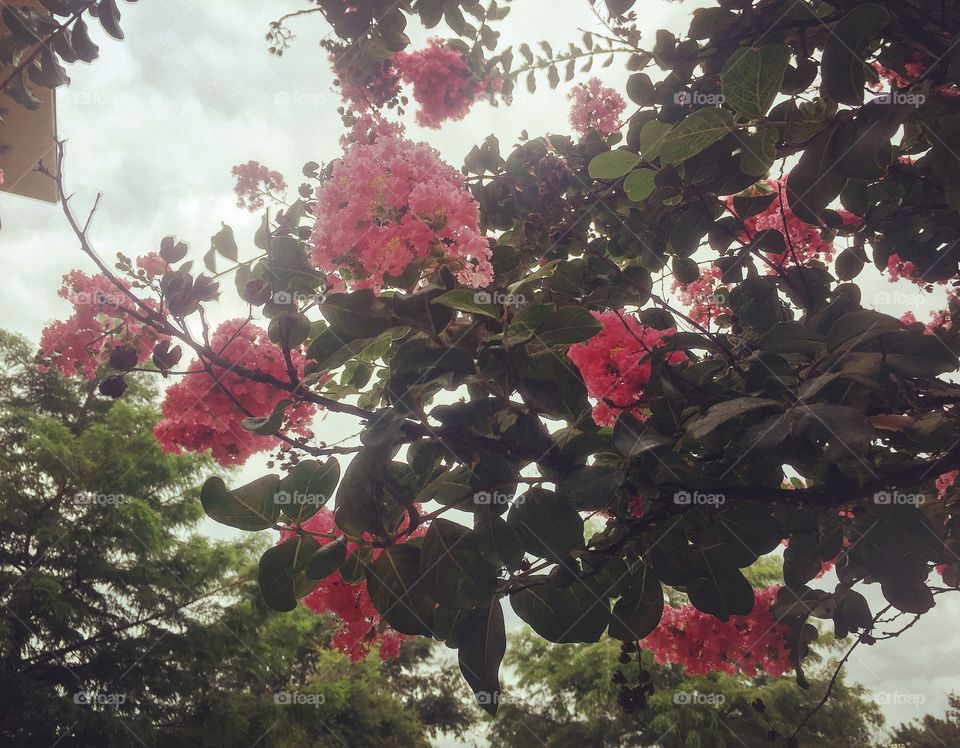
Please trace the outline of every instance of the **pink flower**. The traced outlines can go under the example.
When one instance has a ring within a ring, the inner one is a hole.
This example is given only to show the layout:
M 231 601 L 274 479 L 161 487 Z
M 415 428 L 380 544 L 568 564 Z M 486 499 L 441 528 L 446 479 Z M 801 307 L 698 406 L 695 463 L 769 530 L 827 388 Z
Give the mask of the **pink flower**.
M 381 107 L 396 99 L 400 92 L 400 80 L 399 73 L 390 59 L 375 63 L 362 55 L 357 55 L 349 45 L 339 44 L 330 46 L 331 50 L 328 57 L 340 86 L 342 98 L 353 107 L 361 111 Z M 363 64 L 351 64 L 357 62 Z
M 655 348 L 662 346 L 665 338 L 672 334 L 674 330 L 659 330 L 642 325 L 634 316 L 612 311 L 592 314 L 603 324 L 602 330 L 585 343 L 576 344 L 569 349 L 568 356 L 579 369 L 591 397 L 599 400 L 593 411 L 594 421 L 601 426 L 613 425 L 621 412 L 628 411 L 642 420 L 646 418 L 643 408 L 646 387 L 651 375 L 651 354 Z M 666 361 L 671 364 L 679 364 L 687 359 L 680 351 L 667 354 Z
M 770 229 L 776 230 L 784 236 L 786 251 L 780 254 L 769 252 L 764 253 L 774 266 L 768 266 L 768 274 L 775 275 L 778 269 L 792 263 L 802 265 L 811 260 L 832 261 L 834 249 L 833 243 L 824 239 L 818 228 L 801 220 L 790 208 L 787 196 L 786 177 L 781 180 L 767 180 L 766 184 L 776 195 L 765 211 L 742 220 L 746 229 L 739 238 L 744 242 L 750 241 L 760 231 Z M 846 211 L 839 211 L 845 226 L 860 221 L 858 217 Z M 737 215 L 734 206 L 734 196 L 729 196 L 726 200 L 728 209 L 733 215 Z
M 945 498 L 947 491 L 953 485 L 960 474 L 960 470 L 952 470 L 941 475 L 937 478 L 935 483 L 939 498 Z
M 79 375 L 88 380 L 93 379 L 99 367 L 106 364 L 112 349 L 122 344 L 129 344 L 137 349 L 139 362 L 148 358 L 155 344 L 164 338 L 120 309 L 134 309 L 134 303 L 104 275 L 88 276 L 78 269 L 64 276 L 59 295 L 73 304 L 74 312 L 67 320 L 50 323 L 41 333 L 39 364 L 41 371 L 55 366 L 65 377 Z M 129 284 L 121 280 L 123 287 L 129 289 Z
M 231 173 L 237 178 L 234 190 L 238 198 L 237 206 L 252 212 L 256 212 L 264 207 L 264 193 L 281 192 L 285 191 L 287 186 L 282 175 L 255 161 L 251 160 L 247 163 L 234 166 Z
M 681 302 L 690 308 L 689 317 L 702 326 L 708 324 L 722 314 L 732 314 L 731 310 L 725 305 L 727 290 L 726 286 L 718 282 L 722 274 L 719 267 L 713 265 L 702 271 L 700 277 L 696 280 L 686 284 L 674 280 L 672 288 Z
M 476 77 L 463 52 L 441 39 L 430 39 L 428 48 L 411 53 L 399 52 L 393 56 L 393 63 L 405 81 L 413 85 L 413 97 L 421 107 L 415 118 L 421 126 L 436 129 L 447 119 L 460 120 L 466 115 L 480 94 L 487 90 L 488 83 Z
M 620 128 L 620 117 L 626 108 L 626 101 L 612 88 L 604 87 L 599 78 L 594 77 L 585 84 L 579 84 L 572 89 L 568 97 L 573 102 L 569 119 L 574 130 L 583 136 L 587 135 L 592 129 L 606 137 Z
M 489 284 L 492 277 L 489 241 L 480 233 L 478 205 L 464 188 L 464 178 L 459 172 L 443 162 L 436 151 L 423 143 L 414 143 L 396 134 L 379 135 L 374 141 L 349 144 L 343 158 L 334 165 L 331 177 L 317 191 L 316 221 L 312 237 L 312 261 L 324 272 L 337 273 L 351 289 L 369 287 L 378 292 L 382 286 L 399 284 L 384 276 L 399 277 L 413 264 L 418 281 L 443 266 L 449 267 L 464 285 L 479 287 Z
M 385 623 L 371 601 L 365 580 L 355 584 L 350 584 L 343 580 L 342 574 L 338 571 L 322 580 L 316 588 L 300 600 L 304 606 L 318 615 L 332 611 L 341 620 L 330 645 L 355 661 L 365 658 L 374 646 L 378 646 L 381 658 L 385 660 L 397 658 L 401 643 L 408 637 L 395 631 Z M 342 536 L 342 531 L 335 525 L 333 512 L 325 507 L 302 524 L 303 528 L 310 531 Z M 357 551 L 357 543 L 348 542 L 347 547 L 348 557 Z M 425 534 L 426 527 L 422 524 L 411 534 L 415 537 Z M 334 539 L 314 536 L 320 545 L 326 545 Z M 293 536 L 294 530 L 281 531 L 281 541 Z M 381 547 L 372 551 L 374 560 L 384 551 Z
M 153 431 L 165 451 L 179 453 L 184 450 L 199 452 L 209 449 L 213 457 L 222 465 L 242 465 L 252 454 L 275 448 L 281 442 L 275 437 L 257 435 L 242 428 L 241 422 L 245 415 L 224 391 L 223 386 L 256 417 L 268 416 L 286 393 L 269 384 L 251 381 L 230 370 L 212 364 L 213 378 L 198 359 L 188 366 L 189 373 L 167 389 L 161 408 L 163 417 Z M 270 341 L 263 329 L 241 318 L 222 323 L 211 336 L 211 348 L 232 364 L 286 381 L 287 369 L 281 350 Z M 311 436 L 309 425 L 317 407 L 308 403 L 301 403 L 286 409 L 287 428 L 298 435 Z M 296 369 L 302 371 L 305 356 L 296 349 L 291 357 Z
M 167 262 L 156 252 L 152 252 L 137 258 L 136 263 L 139 268 L 143 270 L 150 279 L 163 275 L 167 267 Z
M 660 624 L 643 642 L 644 648 L 651 651 L 659 664 L 681 664 L 688 675 L 703 676 L 713 672 L 732 674 L 742 673 L 752 677 L 761 671 L 777 678 L 791 669 L 786 626 L 777 623 L 769 610 L 776 598 L 779 587 L 754 590 L 754 610 L 746 616 L 733 616 L 724 622 L 687 604 L 677 608 L 665 606 Z

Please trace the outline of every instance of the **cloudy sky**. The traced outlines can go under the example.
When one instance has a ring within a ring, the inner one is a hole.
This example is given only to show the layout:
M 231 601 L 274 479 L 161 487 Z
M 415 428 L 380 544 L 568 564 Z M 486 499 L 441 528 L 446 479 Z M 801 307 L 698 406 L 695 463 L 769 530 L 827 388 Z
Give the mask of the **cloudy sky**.
M 335 159 L 342 127 L 335 110 L 339 99 L 331 89 L 332 77 L 318 43 L 327 32 L 317 15 L 293 21 L 297 38 L 282 59 L 267 54 L 264 36 L 269 21 L 304 4 L 295 0 L 166 0 L 123 6 L 126 41 L 101 40 L 101 59 L 92 66 L 71 66 L 72 85 L 59 93 L 60 135 L 68 140 L 67 179 L 78 213 L 85 214 L 98 191 L 104 194 L 91 234 L 94 245 L 107 260 L 118 251 L 134 256 L 157 249 L 160 238 L 170 233 L 190 242 L 198 260 L 222 220 L 234 226 L 242 251 L 253 252 L 252 237 L 258 219 L 235 208 L 230 167 L 254 159 L 286 174 L 294 189 L 303 162 Z M 0 193 L 0 247 L 3 268 L 0 325 L 37 341 L 44 324 L 69 313 L 67 304 L 56 296 L 62 274 L 76 267 L 92 272 L 92 263 L 82 256 L 58 208 Z M 959 685 L 954 675 L 960 635 L 950 621 L 960 614 L 960 604 L 939 597 L 938 607 L 894 644 L 861 647 L 851 660 L 847 673 L 879 694 L 890 722 L 944 711 L 946 691 Z M 459 165 L 470 147 L 492 132 L 508 147 L 524 128 L 531 134 L 568 133 L 566 91 L 552 92 L 544 85 L 533 98 L 521 90 L 512 108 L 477 107 L 465 121 L 447 123 L 439 132 L 419 130 L 408 117 L 408 131 L 436 146 L 451 164 Z M 511 17 L 501 26 L 503 44 L 548 39 L 556 49 L 579 37 L 578 29 L 598 28 L 587 0 L 554 0 L 550 2 L 517 0 Z M 651 35 L 659 26 L 682 32 L 695 3 L 674 4 L 646 0 L 640 4 L 643 28 Z M 936 304 L 885 285 L 874 288 L 874 297 L 885 312 L 899 314 L 911 307 L 922 320 Z M 331 441 L 356 431 L 353 420 L 328 417 L 320 428 L 321 437 Z M 603 74 L 615 83 L 624 79 L 616 65 Z M 243 473 L 256 474 L 263 464 L 256 460 Z M 239 310 L 223 305 L 220 320 Z

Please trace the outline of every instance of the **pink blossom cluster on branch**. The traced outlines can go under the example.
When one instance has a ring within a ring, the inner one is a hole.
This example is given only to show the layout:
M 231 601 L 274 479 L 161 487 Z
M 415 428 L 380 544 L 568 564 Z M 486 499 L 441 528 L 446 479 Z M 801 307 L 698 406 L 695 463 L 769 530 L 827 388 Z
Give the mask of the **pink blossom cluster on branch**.
M 822 236 L 819 228 L 800 219 L 791 209 L 787 197 L 786 178 L 766 180 L 766 186 L 775 195 L 769 206 L 760 213 L 742 219 L 745 229 L 738 239 L 743 242 L 749 242 L 761 231 L 770 229 L 780 232 L 784 237 L 786 248 L 783 253 L 765 252 L 766 257 L 773 263 L 767 269 L 768 274 L 775 275 L 778 269 L 791 264 L 802 265 L 812 260 L 819 260 L 828 264 L 833 258 L 834 244 Z M 855 223 L 861 219 L 848 211 L 840 209 L 839 214 L 845 226 Z M 734 206 L 734 195 L 727 198 L 727 208 L 734 216 L 738 215 Z
M 664 344 L 664 339 L 672 334 L 673 330 L 660 330 L 645 326 L 633 315 L 611 310 L 594 314 L 604 327 L 587 342 L 573 345 L 567 354 L 580 371 L 590 395 L 599 401 L 593 409 L 593 418 L 599 426 L 612 426 L 622 411 L 630 412 L 641 420 L 646 418 L 643 406 L 645 391 L 651 375 L 651 352 Z M 678 364 L 687 360 L 684 353 L 676 351 L 666 354 L 667 364 Z
M 256 161 L 252 160 L 244 164 L 233 166 L 232 173 L 236 178 L 234 191 L 237 196 L 237 206 L 254 213 L 265 206 L 265 193 L 281 193 L 285 191 L 287 186 L 283 176 L 278 172 L 272 170 Z
M 568 96 L 573 103 L 570 114 L 570 122 L 574 130 L 584 137 L 591 131 L 595 131 L 606 138 L 621 126 L 620 118 L 626 108 L 626 103 L 622 96 L 613 88 L 603 86 L 599 78 L 594 77 L 584 84 L 579 84 L 573 87 Z
M 775 601 L 779 587 L 754 590 L 754 609 L 747 616 L 732 616 L 725 622 L 688 604 L 678 607 L 666 606 L 659 626 L 642 642 L 642 646 L 651 652 L 659 664 L 681 664 L 688 675 L 701 676 L 714 672 L 731 674 L 742 673 L 753 677 L 760 671 L 777 678 L 792 669 L 786 637 L 786 627 L 777 623 L 770 611 L 770 607 Z
M 392 659 L 398 656 L 401 643 L 408 637 L 395 631 L 382 621 L 370 598 L 366 580 L 353 584 L 346 582 L 339 570 L 323 579 L 315 589 L 301 599 L 302 605 L 319 615 L 332 611 L 339 619 L 339 624 L 331 645 L 355 661 L 365 658 L 376 646 L 382 659 Z M 333 511 L 324 508 L 303 523 L 302 528 L 307 531 L 339 536 L 344 535 L 335 525 Z M 333 538 L 314 536 L 321 546 L 333 542 Z M 281 541 L 297 534 L 294 530 L 283 530 L 281 534 Z M 409 537 L 415 537 L 425 534 L 425 526 L 421 525 Z M 357 550 L 356 544 L 348 542 L 347 549 L 348 558 Z M 373 560 L 382 553 L 382 549 L 373 549 L 372 556 Z
M 130 345 L 138 352 L 138 362 L 148 359 L 155 344 L 165 338 L 120 309 L 133 309 L 133 302 L 103 274 L 89 276 L 79 270 L 74 270 L 64 276 L 58 295 L 73 304 L 73 313 L 68 319 L 51 323 L 42 330 L 39 351 L 39 365 L 42 370 L 54 367 L 65 376 L 81 376 L 87 380 L 93 379 L 101 366 L 107 363 L 111 350 L 121 345 Z M 129 289 L 131 284 L 120 279 L 123 287 Z
M 689 308 L 689 317 L 700 325 L 708 325 L 722 314 L 732 314 L 731 310 L 726 305 L 727 287 L 719 281 L 723 271 L 717 266 L 712 264 L 702 271 L 698 279 L 689 283 L 682 283 L 675 279 L 672 288 L 680 302 Z
M 464 176 L 442 161 L 438 152 L 424 143 L 414 143 L 395 133 L 377 136 L 373 143 L 361 141 L 349 144 L 343 157 L 333 167 L 332 176 L 317 189 L 316 221 L 312 235 L 312 261 L 320 270 L 338 274 L 349 288 L 372 288 L 377 291 L 409 270 L 411 265 L 417 266 L 414 283 L 443 266 L 450 268 L 462 284 L 478 288 L 488 284 L 492 277 L 490 244 L 479 229 L 479 207 L 464 187 Z
M 286 393 L 271 384 L 253 381 L 228 368 L 212 364 L 208 373 L 201 361 L 193 360 L 180 380 L 166 390 L 161 408 L 162 418 L 154 429 L 155 436 L 165 450 L 179 454 L 183 451 L 202 452 L 209 449 L 214 459 L 224 466 L 243 464 L 252 454 L 272 449 L 280 443 L 276 437 L 256 435 L 240 426 L 244 415 L 230 396 L 236 398 L 256 417 L 267 417 Z M 243 318 L 223 322 L 210 336 L 211 348 L 231 364 L 285 381 L 287 377 L 287 367 L 281 349 L 272 343 L 263 329 Z M 309 403 L 299 403 L 287 409 L 287 430 L 302 436 L 311 436 L 309 425 L 317 407 Z M 298 350 L 292 350 L 291 359 L 298 373 L 302 373 L 304 355 Z
M 413 97 L 420 107 L 415 120 L 422 126 L 437 130 L 444 121 L 463 119 L 481 95 L 502 88 L 502 80 L 486 81 L 475 75 L 464 52 L 442 39 L 435 38 L 430 40 L 426 48 L 409 53 L 399 52 L 393 56 L 393 63 L 405 81 L 413 86 Z

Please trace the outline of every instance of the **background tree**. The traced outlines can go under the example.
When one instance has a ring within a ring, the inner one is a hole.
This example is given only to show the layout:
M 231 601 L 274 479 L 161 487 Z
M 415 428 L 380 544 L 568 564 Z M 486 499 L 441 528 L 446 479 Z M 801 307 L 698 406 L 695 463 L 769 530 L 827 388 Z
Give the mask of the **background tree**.
M 960 5 L 956 2 L 724 0 L 694 13 L 687 31 L 641 35 L 633 0 L 604 0 L 600 29 L 557 51 L 548 41 L 500 49 L 497 25 L 509 16 L 508 4 L 428 0 L 354 4 L 317 0 L 299 14 L 323 19 L 336 35 L 325 43 L 344 97 L 343 153 L 327 164 L 305 163 L 299 200 L 267 213 L 250 242 L 221 225 L 199 267 L 185 242 L 164 236 L 157 252 L 107 263 L 93 245 L 93 213 L 79 218 L 67 197 L 61 143 L 53 176 L 81 248 L 100 274 L 70 273 L 60 293 L 75 300 L 73 316 L 46 329 L 41 346 L 44 361 L 97 382 L 102 393 L 119 397 L 143 369 L 178 378 L 167 390 L 156 434 L 168 450 L 209 451 L 224 467 L 279 447 L 278 470 L 236 489 L 217 476 L 206 481 L 200 497 L 210 517 L 240 530 L 280 530 L 284 541 L 261 556 L 259 578 L 264 599 L 277 610 L 336 610 L 344 620 L 336 642 L 352 651 L 397 646 L 400 634 L 432 637 L 458 649 L 461 670 L 484 708 L 496 712 L 505 639 L 503 601 L 545 639 L 561 643 L 621 640 L 627 660 L 642 646 L 690 671 L 705 664 L 744 673 L 796 671 L 799 686 L 816 619 L 828 619 L 850 648 L 894 638 L 960 582 L 957 548 L 958 402 L 958 248 Z M 507 153 L 493 137 L 471 149 L 459 171 L 387 117 L 413 100 L 425 128 L 464 116 L 481 99 L 506 103 L 520 88 L 571 81 L 598 60 L 631 73 L 622 93 L 594 79 L 571 88 L 573 137 L 525 137 Z M 878 311 L 863 287 L 870 276 L 910 281 L 944 306 L 927 324 Z M 365 428 L 357 443 L 329 445 L 310 430 L 319 409 L 355 417 Z M 249 162 L 237 175 L 240 201 L 258 210 L 285 179 Z M 786 541 L 782 585 L 755 590 L 744 571 Z M 209 315 L 229 274 L 248 313 L 215 325 Z M 408 21 L 451 28 L 452 36 L 409 51 Z M 811 585 L 828 561 L 839 579 L 830 591 Z M 623 700 L 634 709 L 652 694 L 640 683 Z M 885 603 L 873 610 L 860 589 L 877 584 Z M 671 589 L 685 593 L 690 607 L 664 609 Z M 794 747 L 811 719 L 809 712 L 783 739 Z M 604 529 L 586 537 L 584 522 L 602 516 Z
M 762 675 L 752 678 L 716 673 L 706 676 L 687 676 L 681 666 L 656 665 L 649 653 L 643 661 L 656 689 L 643 711 L 624 713 L 618 700 L 619 685 L 610 679 L 617 666 L 621 646 L 609 639 L 589 645 L 553 645 L 527 632 L 511 637 L 504 662 L 515 670 L 518 688 L 511 688 L 491 726 L 491 742 L 498 746 L 528 746 L 535 736 L 550 748 L 635 745 L 680 748 L 693 744 L 718 748 L 767 744 L 771 725 L 796 725 L 815 705 L 833 673 L 834 661 L 817 662 L 809 671 L 810 692 L 798 689 L 791 678 Z M 811 745 L 871 745 L 884 718 L 864 687 L 847 684 L 840 678 L 827 704 L 806 724 Z M 761 700 L 764 712 L 758 712 L 753 702 Z
M 0 628 L 3 632 L 0 671 L 0 736 L 4 745 L 132 746 L 137 745 L 288 745 L 427 746 L 429 734 L 447 730 L 459 735 L 472 718 L 444 672 L 420 667 L 429 659 L 429 647 L 417 646 L 383 672 L 375 661 L 355 663 L 329 648 L 334 629 L 332 618 L 303 611 L 288 617 L 264 606 L 257 588 L 255 558 L 263 549 L 260 539 L 216 543 L 196 533 L 201 514 L 197 485 L 212 465 L 207 457 L 163 453 L 151 432 L 157 418 L 154 393 L 137 385 L 121 403 L 102 398 L 91 384 L 37 371 L 27 342 L 0 332 L 0 439 L 5 447 L 0 462 Z
M 956 745 L 960 740 L 960 697 L 952 692 L 948 697 L 949 708 L 943 717 L 928 715 L 908 723 L 902 724 L 893 730 L 892 736 L 888 745 L 892 748 L 941 748 L 945 746 Z

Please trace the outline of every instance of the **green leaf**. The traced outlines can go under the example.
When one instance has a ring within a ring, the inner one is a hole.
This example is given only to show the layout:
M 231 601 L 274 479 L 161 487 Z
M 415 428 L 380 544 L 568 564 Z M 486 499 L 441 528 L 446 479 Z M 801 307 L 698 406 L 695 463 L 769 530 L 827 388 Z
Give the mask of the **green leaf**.
M 226 224 L 222 224 L 221 230 L 211 237 L 211 248 L 224 257 L 235 262 L 238 260 L 238 248 L 232 228 Z
M 489 293 L 470 289 L 457 289 L 446 292 L 431 303 L 444 305 L 462 312 L 479 314 L 496 320 L 500 320 L 500 309 L 491 302 L 493 297 Z
M 835 351 L 841 349 L 854 349 L 873 338 L 903 330 L 903 325 L 897 318 L 871 310 L 862 310 L 843 315 L 831 326 L 827 338 L 827 346 L 830 351 Z
M 311 336 L 311 322 L 304 314 L 283 312 L 271 319 L 268 329 L 268 338 L 277 345 L 291 349 L 299 347 Z
M 288 539 L 269 549 L 261 557 L 258 570 L 258 581 L 263 598 L 269 607 L 277 611 L 288 612 L 296 609 L 299 588 L 306 586 L 303 581 L 298 581 L 298 577 L 302 577 L 302 569 L 321 547 L 312 537 L 299 535 Z
M 839 196 L 847 180 L 839 167 L 839 163 L 833 152 L 832 144 L 837 130 L 831 129 L 816 135 L 807 146 L 797 164 L 790 172 L 787 178 L 787 192 L 789 205 L 795 214 L 805 222 L 815 225 L 821 224 L 821 215 L 830 203 Z
M 516 533 L 523 547 L 528 551 L 542 557 L 554 560 L 564 559 L 572 549 L 584 547 L 583 520 L 574 508 L 565 500 L 552 492 L 534 487 L 519 497 L 512 503 L 506 522 Z
M 481 552 L 487 560 L 494 564 L 503 565 L 512 570 L 519 569 L 524 556 L 524 552 L 516 533 L 503 518 L 497 515 L 492 509 L 485 511 L 477 511 L 474 516 L 474 527 L 480 547 Z
M 619 416 L 614 426 L 614 444 L 623 456 L 628 459 L 639 456 L 649 451 L 672 443 L 671 439 L 657 432 L 654 427 L 645 422 L 641 422 L 631 414 L 625 412 Z
M 489 606 L 477 612 L 476 621 L 463 638 L 458 651 L 458 662 L 464 678 L 473 691 L 480 706 L 494 717 L 497 712 L 501 695 L 499 670 L 506 648 L 506 637 L 503 611 L 499 600 L 495 598 Z
M 659 157 L 661 147 L 667 135 L 672 129 L 671 125 L 657 120 L 650 120 L 644 124 L 640 131 L 638 138 L 641 153 L 646 161 L 651 161 Z
M 557 494 L 567 499 L 574 508 L 581 511 L 594 511 L 604 509 L 614 505 L 617 493 L 625 480 L 625 474 L 615 467 L 604 465 L 588 465 L 575 470 L 557 484 Z
M 677 164 L 701 152 L 733 131 L 735 124 L 734 115 L 726 109 L 707 107 L 693 112 L 670 130 L 660 143 L 659 156 L 663 163 Z
M 284 513 L 294 522 L 303 522 L 321 509 L 334 494 L 340 477 L 340 467 L 336 459 L 332 457 L 322 463 L 312 459 L 302 460 L 292 467 L 286 476 L 281 479 L 277 492 L 277 501 L 282 504 Z
M 608 632 L 611 637 L 624 641 L 635 641 L 643 639 L 655 629 L 661 620 L 664 606 L 664 595 L 662 586 L 659 580 L 643 562 L 639 562 L 630 572 L 630 590 L 617 601 L 613 608 Z
M 421 571 L 422 585 L 435 601 L 447 608 L 481 607 L 489 604 L 497 583 L 497 569 L 483 557 L 477 537 L 470 529 L 439 517 L 431 523 L 421 547 Z
M 759 119 L 767 113 L 783 83 L 784 73 L 789 63 L 791 52 L 786 43 L 759 47 L 742 47 L 729 56 L 721 72 L 721 89 L 725 102 L 744 118 L 751 120 Z
M 421 549 L 411 544 L 390 546 L 367 567 L 366 575 L 369 595 L 376 609 L 387 622 L 400 633 L 431 636 L 432 630 L 434 603 L 421 581 Z
M 503 342 L 505 346 L 513 346 L 530 340 L 544 323 L 550 317 L 557 311 L 554 304 L 528 304 L 511 320 L 504 334 Z
M 587 309 L 577 306 L 569 306 L 561 308 L 547 318 L 539 327 L 536 332 L 536 337 L 539 342 L 547 346 L 562 345 L 568 345 L 585 341 L 590 339 L 602 329 L 602 325 Z
M 272 474 L 257 479 L 241 488 L 228 490 L 220 477 L 211 477 L 204 484 L 201 490 L 201 503 L 207 515 L 220 523 L 243 530 L 252 531 L 267 529 L 277 523 L 282 509 L 275 499 L 280 481 L 279 476 Z
M 294 401 L 285 399 L 278 402 L 274 407 L 270 416 L 262 417 L 245 417 L 241 422 L 241 426 L 246 430 L 262 436 L 267 436 L 275 434 L 281 427 L 283 421 L 285 410 Z
M 766 176 L 776 159 L 777 150 L 776 146 L 780 135 L 776 128 L 767 127 L 760 129 L 755 133 L 749 135 L 742 140 L 740 167 L 743 172 L 751 176 L 762 177 Z
M 826 348 L 826 337 L 815 330 L 794 321 L 778 322 L 764 335 L 760 342 L 760 348 L 765 351 L 777 353 L 801 353 L 811 355 L 815 355 Z
M 614 150 L 599 154 L 590 161 L 588 172 L 591 178 L 602 180 L 616 180 L 628 174 L 640 161 L 639 155 L 626 150 Z
M 689 586 L 687 592 L 690 601 L 697 609 L 714 616 L 726 622 L 730 616 L 739 616 L 751 614 L 755 604 L 754 592 L 750 583 L 739 569 L 734 566 L 712 559 L 706 558 L 709 576 L 699 579 Z
M 393 313 L 384 301 L 376 297 L 371 289 L 363 289 L 352 293 L 331 294 L 327 296 L 325 301 L 319 305 L 321 312 L 335 333 L 344 335 L 348 339 L 376 337 L 391 327 L 393 322 Z
M 624 181 L 624 190 L 627 196 L 631 201 L 640 202 L 648 198 L 655 188 L 655 180 L 657 173 L 654 169 L 640 168 L 632 171 L 627 175 Z
M 325 544 L 320 549 L 308 562 L 304 572 L 307 579 L 316 580 L 321 580 L 332 574 L 342 566 L 347 556 L 347 547 L 345 538 L 341 536 L 336 539 Z
M 872 41 L 877 38 L 890 22 L 890 15 L 887 9 L 877 3 L 863 3 L 853 7 L 834 27 L 826 39 L 822 55 L 821 70 L 821 94 L 840 103 L 858 106 L 863 104 L 866 77 L 865 60 Z
M 609 623 L 610 617 L 609 600 L 596 579 L 576 579 L 568 587 L 558 588 L 544 575 L 534 575 L 523 580 L 528 586 L 510 594 L 510 601 L 515 613 L 539 634 L 549 641 L 557 643 L 591 642 L 598 641 Z
M 394 531 L 403 518 L 405 510 L 384 487 L 381 481 L 384 475 L 384 464 L 390 460 L 381 449 L 367 447 L 356 454 L 347 467 L 336 493 L 335 512 L 335 524 L 347 534 L 358 538 L 364 533 L 383 535 Z
M 698 440 L 702 439 L 727 422 L 744 414 L 758 409 L 776 406 L 783 408 L 782 403 L 771 399 L 748 397 L 742 397 L 712 405 L 703 416 L 695 417 L 686 424 L 686 429 L 693 438 Z

